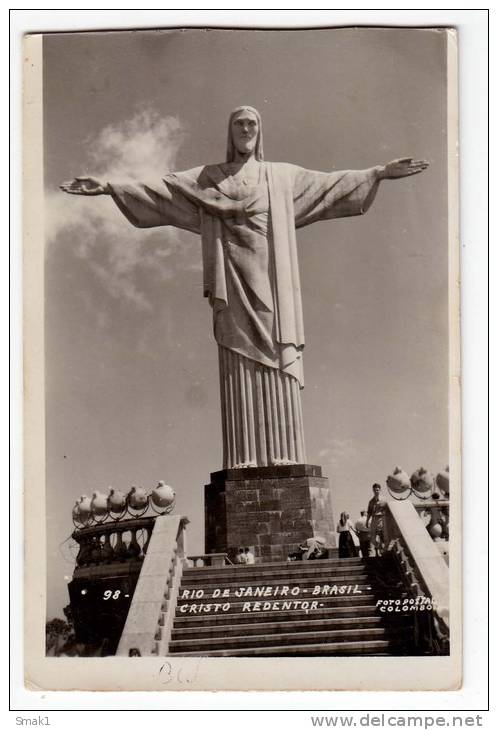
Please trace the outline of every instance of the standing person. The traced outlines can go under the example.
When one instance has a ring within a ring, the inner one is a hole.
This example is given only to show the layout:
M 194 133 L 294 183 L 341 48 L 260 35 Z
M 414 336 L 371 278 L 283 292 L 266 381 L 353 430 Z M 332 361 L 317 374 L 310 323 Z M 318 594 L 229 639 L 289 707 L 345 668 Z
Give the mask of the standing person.
M 386 505 L 386 501 L 381 499 L 381 486 L 376 482 L 372 487 L 374 495 L 369 502 L 368 506 L 366 526 L 370 526 L 370 542 L 375 551 L 375 555 L 378 556 L 382 553 L 385 541 L 384 534 L 384 516 Z
M 247 562 L 245 553 L 244 548 L 239 548 L 238 552 L 235 559 L 236 564 L 246 564 L 246 561 Z
M 370 529 L 367 524 L 367 512 L 363 509 L 360 514 L 360 518 L 355 522 L 354 528 L 359 540 L 359 545 L 362 558 L 368 558 L 370 553 Z
M 245 562 L 247 564 L 254 564 L 255 562 L 255 557 L 253 553 L 249 547 L 246 547 L 244 552 Z
M 201 235 L 205 294 L 212 308 L 214 334 L 219 350 L 220 385 L 223 447 L 223 468 L 243 468 L 306 462 L 300 391 L 303 387 L 302 356 L 305 343 L 296 239 L 296 229 L 319 221 L 365 214 L 373 202 L 381 181 L 414 176 L 427 168 L 428 162 L 407 157 L 363 170 L 323 172 L 308 170 L 292 164 L 264 162 L 262 121 L 258 110 L 246 105 L 233 109 L 228 121 L 227 155 L 224 162 L 166 174 L 153 183 L 131 181 L 120 183 L 83 176 L 60 185 L 69 194 L 90 196 L 109 195 L 132 225 L 141 228 L 172 226 Z M 293 124 L 283 116 L 280 136 Z
M 346 512 L 342 512 L 337 527 L 337 531 L 339 534 L 339 558 L 357 557 L 357 552 L 351 532 L 353 528 L 349 520 L 349 514 Z

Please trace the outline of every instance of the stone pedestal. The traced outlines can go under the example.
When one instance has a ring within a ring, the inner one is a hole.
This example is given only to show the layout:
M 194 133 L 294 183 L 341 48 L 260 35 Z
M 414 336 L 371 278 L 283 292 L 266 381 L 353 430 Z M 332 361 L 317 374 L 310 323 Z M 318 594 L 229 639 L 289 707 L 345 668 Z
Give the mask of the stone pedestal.
M 205 486 L 205 528 L 206 552 L 227 552 L 233 561 L 239 547 L 251 547 L 257 560 L 264 562 L 286 560 L 289 552 L 295 551 L 300 543 L 313 536 L 322 536 L 331 547 L 336 545 L 335 527 L 332 509 L 331 492 L 327 478 L 322 476 L 321 467 L 307 464 L 222 470 L 211 474 L 211 483 Z

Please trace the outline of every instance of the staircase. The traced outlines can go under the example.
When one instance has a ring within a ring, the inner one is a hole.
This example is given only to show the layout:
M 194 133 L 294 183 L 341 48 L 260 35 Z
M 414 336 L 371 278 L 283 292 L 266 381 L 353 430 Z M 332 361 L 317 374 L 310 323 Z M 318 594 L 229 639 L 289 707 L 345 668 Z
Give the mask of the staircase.
M 389 557 L 367 559 L 357 558 L 339 559 L 336 552 L 331 558 L 324 560 L 216 567 L 184 568 L 168 652 L 172 655 L 193 656 L 296 656 L 415 655 L 413 612 L 380 612 L 376 600 L 396 599 L 406 597 Z

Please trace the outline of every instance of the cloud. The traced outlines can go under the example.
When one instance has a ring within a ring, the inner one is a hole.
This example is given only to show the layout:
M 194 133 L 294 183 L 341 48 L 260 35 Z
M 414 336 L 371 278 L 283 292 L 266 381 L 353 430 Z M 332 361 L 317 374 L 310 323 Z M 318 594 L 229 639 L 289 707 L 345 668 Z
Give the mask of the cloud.
M 342 439 L 334 438 L 327 447 L 324 448 L 319 451 L 318 455 L 321 461 L 329 464 L 334 467 L 344 466 L 344 465 L 349 463 L 356 455 L 356 449 L 354 441 L 351 439 Z
M 175 165 L 177 152 L 185 136 L 177 117 L 162 117 L 148 109 L 119 124 L 105 127 L 89 148 L 89 159 L 98 175 L 109 174 L 115 178 L 128 177 L 143 179 L 155 174 L 163 174 Z
M 83 260 L 110 297 L 123 300 L 139 309 L 151 309 L 151 305 L 143 284 L 145 271 L 148 282 L 163 282 L 169 280 L 177 271 L 200 268 L 199 248 L 193 245 L 193 237 L 169 227 L 156 229 L 135 229 L 124 217 L 107 196 L 90 197 L 69 196 L 61 191 L 49 190 L 46 196 L 46 236 L 49 247 L 60 242 L 72 246 L 75 255 Z M 157 180 L 167 171 L 175 168 L 177 153 L 185 135 L 180 121 L 174 117 L 161 117 L 153 111 L 147 110 L 121 122 L 107 126 L 94 138 L 87 141 L 84 169 L 70 172 L 77 174 L 89 174 L 105 181 L 129 179 L 146 180 Z

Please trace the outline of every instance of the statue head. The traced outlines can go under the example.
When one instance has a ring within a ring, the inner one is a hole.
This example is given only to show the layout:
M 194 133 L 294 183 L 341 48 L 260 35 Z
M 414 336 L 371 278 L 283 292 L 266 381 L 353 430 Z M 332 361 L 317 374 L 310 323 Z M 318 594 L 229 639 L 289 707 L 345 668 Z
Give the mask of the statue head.
M 256 109 L 250 106 L 240 106 L 232 111 L 229 118 L 226 162 L 234 162 L 237 152 L 243 155 L 253 153 L 256 160 L 260 161 L 264 159 L 263 149 L 262 128 L 262 123 L 260 114 Z

